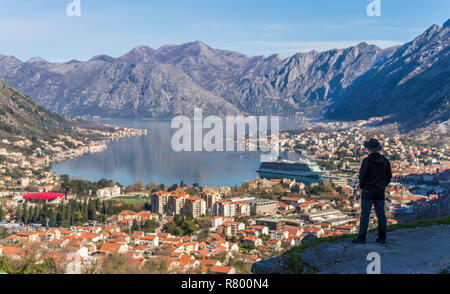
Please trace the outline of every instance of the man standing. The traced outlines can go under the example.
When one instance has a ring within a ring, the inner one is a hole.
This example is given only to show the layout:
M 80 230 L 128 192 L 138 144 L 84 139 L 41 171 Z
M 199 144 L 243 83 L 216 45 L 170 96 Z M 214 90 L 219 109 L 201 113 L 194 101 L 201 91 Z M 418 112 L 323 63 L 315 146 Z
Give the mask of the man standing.
M 365 244 L 370 214 L 372 206 L 374 206 L 378 221 L 378 237 L 376 242 L 385 244 L 386 238 L 386 218 L 384 209 L 385 199 L 385 189 L 390 182 L 392 177 L 392 173 L 389 160 L 379 153 L 378 153 L 382 148 L 379 142 L 376 139 L 372 138 L 368 141 L 364 142 L 364 146 L 369 150 L 369 156 L 364 159 L 361 166 L 359 176 L 360 187 L 362 191 L 361 198 L 361 213 L 359 234 L 358 237 L 352 240 L 353 243 Z

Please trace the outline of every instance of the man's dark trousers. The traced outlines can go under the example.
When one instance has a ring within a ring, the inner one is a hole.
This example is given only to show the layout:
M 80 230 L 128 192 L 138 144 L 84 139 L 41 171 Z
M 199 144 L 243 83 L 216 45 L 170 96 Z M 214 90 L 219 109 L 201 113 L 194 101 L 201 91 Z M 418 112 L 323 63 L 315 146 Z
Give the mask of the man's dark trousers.
M 372 206 L 374 204 L 376 214 L 378 221 L 378 238 L 381 240 L 386 240 L 386 218 L 384 208 L 385 201 L 384 196 L 384 192 L 375 192 L 367 191 L 363 190 L 361 198 L 361 213 L 360 226 L 358 238 L 361 240 L 365 240 L 368 227 L 369 219 Z

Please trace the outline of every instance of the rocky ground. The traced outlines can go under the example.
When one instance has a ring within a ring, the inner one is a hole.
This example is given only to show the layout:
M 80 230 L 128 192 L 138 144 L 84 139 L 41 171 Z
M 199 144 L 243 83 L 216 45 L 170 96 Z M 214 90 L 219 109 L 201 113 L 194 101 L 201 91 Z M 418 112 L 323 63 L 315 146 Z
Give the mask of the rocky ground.
M 381 263 L 381 274 L 397 274 L 404 273 L 408 274 L 419 273 L 435 274 L 444 268 L 450 269 L 450 225 L 436 225 L 435 226 L 396 230 L 388 233 L 388 240 L 386 244 L 379 244 L 375 242 L 376 234 L 368 235 L 366 244 L 353 244 L 348 240 L 336 243 L 325 243 L 306 249 L 302 254 L 302 260 L 322 274 L 342 273 L 363 274 L 367 273 L 367 267 L 372 260 L 367 260 L 367 255 L 371 252 L 376 252 L 380 255 Z M 274 258 L 255 263 L 252 269 L 252 273 L 286 273 L 281 263 L 282 255 Z
M 347 241 L 333 244 L 321 244 L 315 247 L 307 249 L 302 255 L 302 259 L 311 266 L 317 268 L 320 273 L 356 273 L 361 274 L 366 273 L 367 267 L 372 260 L 367 261 L 367 255 L 371 252 L 376 252 L 380 255 L 381 261 L 381 273 L 431 273 L 429 274 L 437 273 L 444 267 L 450 266 L 450 226 L 446 225 L 438 225 L 438 226 L 408 229 L 401 229 L 389 233 L 387 244 L 379 244 L 375 242 L 376 234 L 371 234 L 368 238 L 366 244 L 354 244 Z

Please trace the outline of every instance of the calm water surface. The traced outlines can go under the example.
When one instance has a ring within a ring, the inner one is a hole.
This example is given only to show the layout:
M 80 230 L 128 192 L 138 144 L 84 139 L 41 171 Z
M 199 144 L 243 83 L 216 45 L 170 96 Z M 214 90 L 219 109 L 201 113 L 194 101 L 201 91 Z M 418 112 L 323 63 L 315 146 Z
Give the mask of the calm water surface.
M 97 181 L 103 178 L 112 179 L 123 185 L 129 185 L 140 179 L 145 185 L 152 181 L 159 184 L 171 185 L 175 183 L 179 184 L 181 180 L 190 185 L 196 182 L 202 185 L 239 185 L 248 180 L 252 180 L 258 177 L 257 169 L 260 163 L 260 154 L 256 152 L 176 152 L 171 149 L 171 136 L 177 130 L 170 127 L 171 120 L 124 120 L 103 120 L 99 122 L 116 126 L 149 129 L 148 134 L 144 136 L 124 138 L 107 143 L 107 148 L 104 152 L 93 154 L 88 154 L 81 157 L 68 160 L 53 166 L 52 171 L 58 175 L 68 174 L 72 177 L 82 177 L 91 181 Z M 283 119 L 280 122 L 280 129 L 294 129 L 299 128 L 299 121 Z M 282 152 L 282 157 L 294 160 L 299 156 L 292 152 Z

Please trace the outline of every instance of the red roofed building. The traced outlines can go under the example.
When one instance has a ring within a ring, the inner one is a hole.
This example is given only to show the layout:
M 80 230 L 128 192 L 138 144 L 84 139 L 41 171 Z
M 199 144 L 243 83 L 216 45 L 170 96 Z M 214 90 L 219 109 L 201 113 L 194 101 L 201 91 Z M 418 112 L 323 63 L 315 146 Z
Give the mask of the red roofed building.
M 250 245 L 257 246 L 262 245 L 262 240 L 260 238 L 256 237 L 245 237 L 242 241 L 242 242 L 245 246 Z
M 121 221 L 124 219 L 129 219 L 133 220 L 138 218 L 138 214 L 136 212 L 128 210 L 123 210 L 125 211 L 120 212 L 118 216 L 118 220 Z
M 5 246 L 1 246 L 0 249 L 0 256 L 3 255 L 13 257 L 13 258 L 18 257 L 25 255 L 25 251 L 23 248 L 17 247 Z
M 159 244 L 159 240 L 158 236 L 154 235 L 146 235 L 148 236 L 141 237 L 139 238 L 139 242 L 141 245 L 150 246 L 158 246 Z
M 46 200 L 62 199 L 65 195 L 66 194 L 62 193 L 44 192 L 40 193 L 30 193 L 23 196 L 24 199 L 33 200 L 41 199 Z
M 342 191 L 347 195 L 345 196 L 352 196 L 353 194 L 353 188 L 349 186 L 343 186 L 342 188 L 341 186 Z
M 235 269 L 229 266 L 216 266 L 218 265 L 211 267 L 210 272 L 213 274 L 235 274 Z
M 106 254 L 123 254 L 127 252 L 127 248 L 122 244 L 118 243 L 104 243 L 100 249 L 100 252 Z

